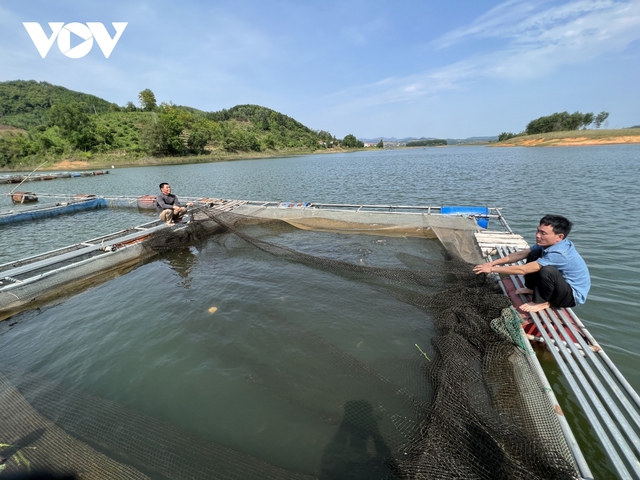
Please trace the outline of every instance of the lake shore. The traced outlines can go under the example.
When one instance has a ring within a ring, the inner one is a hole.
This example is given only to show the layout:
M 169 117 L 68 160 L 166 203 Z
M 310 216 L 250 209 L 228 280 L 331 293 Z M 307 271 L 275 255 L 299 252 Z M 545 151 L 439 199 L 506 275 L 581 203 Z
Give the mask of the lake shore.
M 94 170 L 113 168 L 153 166 L 162 165 L 180 165 L 223 162 L 242 160 L 275 158 L 323 154 L 335 154 L 359 151 L 368 149 L 343 149 L 338 147 L 330 149 L 308 150 L 288 150 L 260 152 L 231 152 L 217 151 L 208 155 L 194 155 L 179 157 L 134 157 L 126 155 L 97 155 L 90 159 L 84 159 L 78 156 L 74 156 L 58 160 L 52 160 L 36 170 L 43 171 Z M 492 147 L 556 147 L 640 144 L 640 127 L 614 130 L 587 130 L 518 136 L 502 142 L 494 142 L 483 144 Z M 0 172 L 13 172 L 30 171 L 38 165 L 32 163 L 11 168 L 0 168 Z M 426 147 L 398 147 L 402 149 L 421 149 Z
M 545 134 L 527 135 L 515 137 L 505 141 L 492 143 L 489 145 L 495 147 L 523 147 L 560 146 L 593 146 L 606 145 L 629 144 L 636 144 L 640 143 L 640 128 L 632 128 L 628 129 L 608 130 L 585 130 L 566 132 L 553 132 Z
M 291 150 L 260 152 L 240 152 L 236 153 L 218 152 L 208 155 L 194 155 L 179 157 L 129 157 L 125 155 L 117 156 L 97 156 L 91 159 L 83 159 L 75 157 L 54 160 L 36 169 L 40 171 L 92 170 L 98 170 L 111 168 L 136 167 L 164 165 L 179 165 L 222 162 L 255 159 L 260 159 L 290 157 L 320 154 L 331 154 L 346 153 L 357 150 L 348 150 L 340 148 L 309 150 Z M 20 165 L 13 168 L 0 168 L 0 172 L 20 172 L 33 170 L 38 164 Z

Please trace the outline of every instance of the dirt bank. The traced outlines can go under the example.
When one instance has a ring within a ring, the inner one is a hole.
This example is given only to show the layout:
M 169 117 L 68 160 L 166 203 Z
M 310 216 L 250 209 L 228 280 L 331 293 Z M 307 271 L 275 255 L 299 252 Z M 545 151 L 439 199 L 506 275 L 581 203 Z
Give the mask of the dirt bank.
M 47 165 L 39 170 L 89 170 L 97 167 L 91 165 L 86 161 L 79 161 L 63 160 L 63 161 L 56 163 L 52 165 Z
M 349 153 L 357 150 L 349 150 L 338 148 L 311 151 L 307 150 L 294 150 L 255 152 L 240 152 L 236 153 L 218 152 L 210 155 L 175 157 L 157 157 L 127 158 L 126 156 L 112 157 L 107 156 L 94 158 L 89 161 L 74 159 L 67 159 L 47 164 L 37 170 L 93 170 L 110 169 L 112 165 L 116 168 L 127 167 L 205 163 L 254 159 L 273 158 L 319 154 L 338 153 Z
M 620 135 L 596 137 L 592 136 L 558 137 L 533 136 L 535 137 L 528 136 L 511 139 L 505 142 L 499 142 L 491 144 L 491 146 L 502 147 L 525 146 L 580 146 L 603 145 L 628 144 L 636 144 L 640 143 L 640 135 L 636 134 L 634 135 Z

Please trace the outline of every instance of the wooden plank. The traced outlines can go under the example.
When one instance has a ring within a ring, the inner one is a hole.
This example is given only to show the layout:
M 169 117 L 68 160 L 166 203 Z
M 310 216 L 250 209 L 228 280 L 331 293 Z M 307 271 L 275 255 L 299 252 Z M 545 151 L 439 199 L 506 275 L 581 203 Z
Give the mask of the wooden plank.
M 477 238 L 481 238 L 490 240 L 509 239 L 516 239 L 523 240 L 524 242 L 524 238 L 519 235 L 501 234 L 503 235 L 489 235 L 476 233 L 475 236 Z
M 217 211 L 218 212 L 227 212 L 232 210 L 236 207 L 244 204 L 248 202 L 245 201 L 237 200 L 231 200 L 219 205 L 212 207 L 212 209 Z
M 528 247 L 528 244 L 525 242 L 517 242 L 513 241 L 515 242 L 476 242 L 480 245 L 506 245 L 520 247 Z
M 506 239 L 502 241 L 491 241 L 488 239 L 477 239 L 478 244 L 479 243 L 486 244 L 492 244 L 496 245 L 497 244 L 518 245 L 528 245 L 527 242 L 521 239 Z

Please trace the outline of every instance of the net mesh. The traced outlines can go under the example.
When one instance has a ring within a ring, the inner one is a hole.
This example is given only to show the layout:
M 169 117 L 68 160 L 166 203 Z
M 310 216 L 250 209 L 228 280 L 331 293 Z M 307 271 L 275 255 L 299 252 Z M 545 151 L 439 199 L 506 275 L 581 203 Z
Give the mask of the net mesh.
M 14 452 L 8 451 L 0 454 L 13 460 L 7 463 L 7 472 L 29 469 L 69 473 L 79 478 L 121 479 L 153 477 L 207 479 L 262 478 L 303 480 L 311 477 L 275 467 L 243 453 L 185 433 L 174 427 L 141 414 L 116 403 L 96 397 L 29 373 L 5 367 L 5 375 L 0 378 L 0 399 L 9 396 L 15 399 L 15 409 L 5 412 L 12 422 L 19 425 L 19 430 L 4 431 L 6 427 L 3 421 L 2 432 L 11 443 Z M 117 462 L 100 453 L 99 448 L 116 455 Z M 92 444 L 95 448 L 84 445 L 73 437 Z M 19 451 L 27 463 L 14 455 Z M 32 412 L 26 419 L 25 412 Z
M 414 374 L 388 377 L 318 335 L 287 323 L 287 341 L 315 354 L 319 365 L 336 373 L 336 391 L 342 392 L 340 402 L 313 387 L 313 371 L 303 389 L 308 397 L 296 399 L 337 430 L 322 458 L 319 478 L 463 478 L 484 479 L 505 478 L 548 479 L 575 478 L 578 474 L 553 409 L 525 351 L 518 315 L 493 280 L 473 274 L 469 262 L 476 254 L 467 234 L 445 229 L 433 229 L 450 252 L 441 260 L 404 258 L 414 268 L 381 268 L 313 255 L 248 234 L 248 227 L 271 223 L 271 219 L 205 210 L 190 224 L 157 232 L 141 247 L 149 251 L 140 257 L 194 245 L 214 233 L 229 232 L 270 255 L 368 283 L 376 290 L 425 312 L 437 331 L 428 354 L 417 351 L 399 367 Z M 304 479 L 312 476 L 274 466 L 246 454 L 201 439 L 106 400 L 76 391 L 26 372 L 12 372 L 6 365 L 0 378 L 0 401 L 12 406 L 1 414 L 13 420 L 0 422 L 0 442 L 8 446 L 0 450 L 7 471 L 24 471 L 27 464 L 55 472 L 70 472 L 83 478 L 262 478 Z M 272 380 L 264 387 L 285 398 L 293 387 L 286 374 L 262 366 L 264 377 Z M 286 323 L 276 312 L 266 312 L 275 322 Z
M 460 258 L 462 253 L 473 259 L 476 249 L 469 246 L 468 235 L 450 228 L 433 228 L 450 253 L 444 261 L 421 259 L 420 270 L 371 267 L 312 255 L 253 237 L 242 231 L 245 217 L 233 213 L 215 214 L 208 211 L 209 220 L 261 250 L 285 259 L 344 275 L 357 276 L 397 299 L 421 309 L 432 316 L 438 336 L 432 339 L 434 358 L 422 364 L 433 396 L 428 404 L 412 398 L 412 404 L 417 413 L 417 421 L 394 427 L 401 433 L 390 442 L 392 458 L 399 459 L 399 468 L 403 475 L 414 478 L 575 478 L 577 470 L 550 403 L 527 355 L 520 327 L 520 317 L 494 281 L 474 274 L 469 263 Z M 340 355 L 334 353 L 339 363 Z M 388 431 L 387 438 L 394 438 Z

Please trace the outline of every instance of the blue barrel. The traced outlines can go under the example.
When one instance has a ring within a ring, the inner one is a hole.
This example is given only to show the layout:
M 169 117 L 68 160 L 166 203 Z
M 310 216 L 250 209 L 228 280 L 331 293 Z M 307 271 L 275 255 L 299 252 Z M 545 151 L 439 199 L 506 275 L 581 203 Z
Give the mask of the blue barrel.
M 441 213 L 444 215 L 457 215 L 474 216 L 478 225 L 482 228 L 488 228 L 489 220 L 488 216 L 489 214 L 489 207 L 471 206 L 441 206 Z

